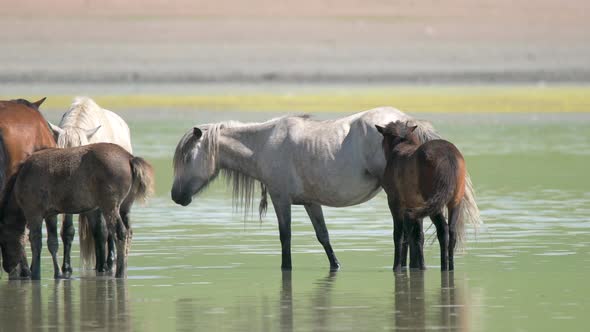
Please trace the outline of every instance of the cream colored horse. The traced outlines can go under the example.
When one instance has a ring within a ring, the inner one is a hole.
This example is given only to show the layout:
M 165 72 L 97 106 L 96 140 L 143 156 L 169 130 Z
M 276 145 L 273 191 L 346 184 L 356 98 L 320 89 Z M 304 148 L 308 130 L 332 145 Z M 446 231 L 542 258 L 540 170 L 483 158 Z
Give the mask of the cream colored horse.
M 414 120 L 404 113 L 391 107 L 381 107 L 335 120 L 319 121 L 299 116 L 290 116 L 273 119 L 262 123 L 246 123 L 230 122 L 205 125 L 191 128 L 178 143 L 174 158 L 174 181 L 171 193 L 173 201 L 184 206 L 190 204 L 193 196 L 205 188 L 221 171 L 233 181 L 233 194 L 248 206 L 252 203 L 254 188 L 257 181 L 262 184 L 261 215 L 266 205 L 266 191 L 270 194 L 278 220 L 282 252 L 282 269 L 291 269 L 291 204 L 304 206 L 314 226 L 317 238 L 324 248 L 330 262 L 331 269 L 339 269 L 339 264 L 331 246 L 321 206 L 344 207 L 366 202 L 380 192 L 386 162 L 382 149 L 382 137 L 375 128 L 375 124 L 384 125 L 397 120 L 414 121 L 418 126 L 416 131 L 421 141 L 440 138 L 429 123 Z M 462 205 L 460 221 L 457 226 L 458 235 L 463 234 L 465 221 L 475 224 L 479 223 L 479 211 L 475 203 L 471 183 L 467 177 L 466 182 L 466 196 Z
M 102 108 L 91 99 L 87 97 L 76 97 L 69 109 L 62 117 L 59 126 L 51 125 L 55 135 L 58 147 L 63 148 L 75 147 L 95 143 L 112 143 L 123 147 L 127 152 L 132 153 L 130 133 L 129 127 L 121 117 L 110 111 Z M 83 266 L 92 266 L 96 256 L 103 257 L 108 238 L 108 257 L 105 264 L 97 261 L 95 267 L 98 272 L 104 272 L 112 267 L 114 248 L 114 240 L 107 236 L 106 224 L 101 219 L 100 212 L 96 212 L 80 215 L 79 222 L 80 252 Z M 69 266 L 71 245 L 74 235 L 74 229 L 71 215 L 65 215 L 64 221 L 62 225 L 62 240 L 64 244 L 64 259 L 66 272 L 72 273 Z

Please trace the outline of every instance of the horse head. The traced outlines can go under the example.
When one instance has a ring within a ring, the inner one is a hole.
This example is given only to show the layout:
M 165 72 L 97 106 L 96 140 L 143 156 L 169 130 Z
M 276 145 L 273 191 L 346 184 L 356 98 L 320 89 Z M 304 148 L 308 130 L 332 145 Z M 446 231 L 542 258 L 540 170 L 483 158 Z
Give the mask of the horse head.
M 383 147 L 386 152 L 392 151 L 396 146 L 402 143 L 418 144 L 418 139 L 414 133 L 414 132 L 418 126 L 416 125 L 410 125 L 408 121 L 404 122 L 401 121 L 391 122 L 384 127 L 375 124 L 376 129 L 384 136 Z
M 65 129 L 50 123 L 49 123 L 55 139 L 59 148 L 67 148 L 81 146 L 90 144 L 91 139 L 98 131 L 101 127 L 100 125 L 95 128 L 89 129 L 85 129 L 77 127 L 66 127 Z
M 210 132 L 211 128 L 206 129 L 209 133 L 205 134 L 200 128 L 194 127 L 184 135 L 177 146 L 174 157 L 174 180 L 171 192 L 173 201 L 183 206 L 189 205 L 192 201 L 192 197 L 205 188 L 216 175 L 218 171 L 216 165 L 216 147 L 215 137 Z

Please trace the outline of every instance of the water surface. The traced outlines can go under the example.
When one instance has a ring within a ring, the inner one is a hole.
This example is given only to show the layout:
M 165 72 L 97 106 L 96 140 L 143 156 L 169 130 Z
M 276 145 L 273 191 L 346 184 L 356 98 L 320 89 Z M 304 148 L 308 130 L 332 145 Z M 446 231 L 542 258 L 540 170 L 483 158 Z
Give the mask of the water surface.
M 584 330 L 590 287 L 586 281 L 590 271 L 590 178 L 586 172 L 590 155 L 590 116 L 582 114 L 560 115 L 545 114 L 501 115 L 418 115 L 432 121 L 443 135 L 454 142 L 464 153 L 477 190 L 479 204 L 485 224 L 476 234 L 470 229 L 465 253 L 456 259 L 456 272 L 440 273 L 438 243 L 426 246 L 427 272 L 392 273 L 392 224 L 383 193 L 365 204 L 354 207 L 324 210 L 333 246 L 342 264 L 341 272 L 329 273 L 327 260 L 302 207 L 293 207 L 293 272 L 280 271 L 280 248 L 276 221 L 271 209 L 262 222 L 232 211 L 231 196 L 221 180 L 186 208 L 175 205 L 169 198 L 172 153 L 179 138 L 193 124 L 230 119 L 259 120 L 278 115 L 261 113 L 169 112 L 162 110 L 120 112 L 130 121 L 136 154 L 146 157 L 156 166 L 158 183 L 157 194 L 146 206 L 134 206 L 131 218 L 135 229 L 127 281 L 95 276 L 92 271 L 76 269 L 72 280 L 53 281 L 49 254 L 44 249 L 42 281 L 8 281 L 5 273 L 0 282 L 0 331 L 31 330 L 63 331 L 78 330 L 157 331 L 168 330 L 271 331 L 323 331 L 435 330 L 494 331 Z M 434 240 L 432 227 L 427 230 L 427 239 Z M 339 115 L 318 115 L 321 119 Z M 79 255 L 76 243 L 73 256 Z

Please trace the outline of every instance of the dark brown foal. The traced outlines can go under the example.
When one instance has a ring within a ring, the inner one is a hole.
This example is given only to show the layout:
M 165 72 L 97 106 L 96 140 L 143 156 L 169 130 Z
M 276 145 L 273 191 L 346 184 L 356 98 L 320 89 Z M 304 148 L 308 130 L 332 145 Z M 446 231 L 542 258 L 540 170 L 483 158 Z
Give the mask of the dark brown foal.
M 135 200 L 144 200 L 153 190 L 154 173 L 151 166 L 143 159 L 132 155 L 118 145 L 107 143 L 98 143 L 72 148 L 42 150 L 31 155 L 7 184 L 5 198 L 2 203 L 2 218 L 10 218 L 13 212 L 21 209 L 26 219 L 32 250 L 31 279 L 40 279 L 41 226 L 43 219 L 54 220 L 59 213 L 77 214 L 100 210 L 105 218 L 108 232 L 116 238 L 117 261 L 116 268 L 116 277 L 126 277 L 127 258 L 131 237 L 131 227 L 128 215 Z M 50 250 L 53 258 L 56 278 L 62 277 L 57 264 L 56 250 Z
M 431 140 L 421 145 L 413 131 L 417 128 L 398 121 L 389 124 L 385 127 L 376 126 L 377 130 L 384 136 L 383 147 L 387 162 L 382 185 L 387 194 L 389 206 L 394 219 L 394 241 L 395 245 L 394 270 L 401 270 L 403 257 L 406 254 L 402 244 L 404 236 L 408 239 L 410 247 L 410 268 L 425 269 L 423 250 L 424 239 L 422 219 L 428 215 L 436 226 L 441 253 L 441 270 L 454 270 L 454 250 L 457 239 L 456 225 L 460 214 L 460 205 L 464 195 L 466 170 L 464 159 L 458 149 L 450 142 L 443 140 Z M 443 214 L 444 206 L 448 207 L 448 225 Z

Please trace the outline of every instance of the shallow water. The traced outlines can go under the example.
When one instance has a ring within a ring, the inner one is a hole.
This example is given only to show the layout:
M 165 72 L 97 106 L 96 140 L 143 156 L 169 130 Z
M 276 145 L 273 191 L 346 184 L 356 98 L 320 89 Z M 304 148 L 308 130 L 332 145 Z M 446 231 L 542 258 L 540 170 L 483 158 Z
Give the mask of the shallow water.
M 153 162 L 157 171 L 157 196 L 146 206 L 135 206 L 132 215 L 134 234 L 127 281 L 96 276 L 90 271 L 75 269 L 73 280 L 53 281 L 50 257 L 44 249 L 42 280 L 9 282 L 5 273 L 0 282 L 0 331 L 31 330 L 117 330 L 160 331 L 164 330 L 317 331 L 433 330 L 492 331 L 584 330 L 590 287 L 586 281 L 590 268 L 590 178 L 586 172 L 590 154 L 590 116 L 584 114 L 462 115 L 418 115 L 432 121 L 443 135 L 457 144 L 464 153 L 478 194 L 478 199 L 485 225 L 476 233 L 469 231 L 466 252 L 457 258 L 455 273 L 440 273 L 437 242 L 426 247 L 427 271 L 392 274 L 392 223 L 383 194 L 364 204 L 354 207 L 324 210 L 334 248 L 342 264 L 341 271 L 330 274 L 325 256 L 302 207 L 293 208 L 293 273 L 280 272 L 280 249 L 276 221 L 271 211 L 262 221 L 232 211 L 231 197 L 220 180 L 186 209 L 176 205 L 168 199 L 172 171 L 170 160 L 179 137 L 193 124 L 229 119 L 260 120 L 277 114 L 193 112 L 168 113 L 164 110 L 151 110 L 148 114 L 137 111 L 122 112 L 132 128 L 135 152 Z M 433 227 L 427 229 L 427 240 L 433 241 Z M 339 116 L 325 113 L 321 118 Z M 76 243 L 73 256 L 79 255 Z

